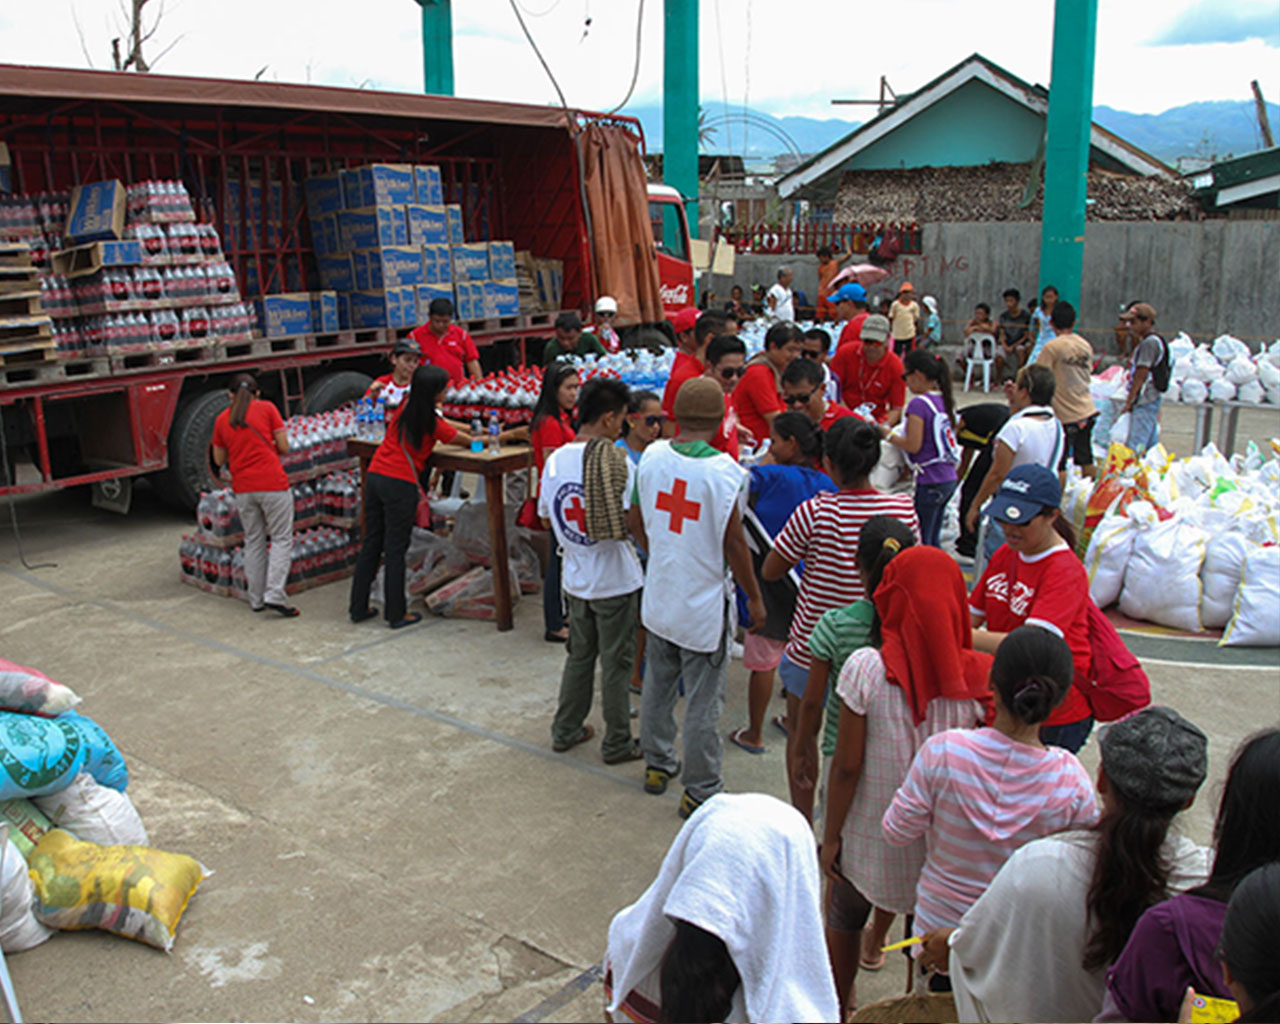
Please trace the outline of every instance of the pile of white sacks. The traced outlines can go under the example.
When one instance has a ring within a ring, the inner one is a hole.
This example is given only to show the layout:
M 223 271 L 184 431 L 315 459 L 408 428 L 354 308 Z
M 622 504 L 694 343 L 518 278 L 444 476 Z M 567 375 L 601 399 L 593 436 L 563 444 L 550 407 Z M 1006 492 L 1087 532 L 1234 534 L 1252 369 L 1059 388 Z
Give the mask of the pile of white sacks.
M 1272 439 L 1268 458 L 1251 441 L 1246 454 L 1227 459 L 1211 444 L 1192 458 L 1173 460 L 1161 446 L 1126 467 L 1105 495 L 1115 494 L 1091 535 L 1084 559 L 1093 600 L 1102 608 L 1118 601 L 1121 612 L 1132 618 L 1192 632 L 1225 627 L 1222 645 L 1280 646 L 1280 439 Z M 1082 526 L 1095 488 L 1093 482 L 1073 476 L 1064 497 L 1064 509 L 1077 526 Z
M 1165 401 L 1179 401 L 1190 404 L 1225 401 L 1280 406 L 1280 340 L 1254 355 L 1244 342 L 1224 333 L 1211 344 L 1197 344 L 1180 332 L 1170 343 L 1171 379 Z

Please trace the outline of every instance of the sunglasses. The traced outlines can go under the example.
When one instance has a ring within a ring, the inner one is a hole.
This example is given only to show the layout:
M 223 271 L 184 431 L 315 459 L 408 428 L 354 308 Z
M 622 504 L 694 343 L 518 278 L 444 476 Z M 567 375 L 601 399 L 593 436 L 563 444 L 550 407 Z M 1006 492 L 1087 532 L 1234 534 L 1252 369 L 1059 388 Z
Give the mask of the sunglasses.
M 663 414 L 649 415 L 631 414 L 630 419 L 637 423 L 642 422 L 650 428 L 659 428 L 665 421 L 667 417 Z
M 718 375 L 725 380 L 730 380 L 736 377 L 740 377 L 744 376 L 747 368 L 744 365 L 739 367 L 724 367 L 717 370 Z
M 807 405 L 820 390 L 816 388 L 805 395 L 787 395 L 782 398 L 786 405 Z
M 616 312 L 603 311 L 599 311 L 596 315 L 601 318 L 612 318 L 616 316 Z
M 820 351 L 802 350 L 802 357 L 814 360 L 821 360 L 825 354 Z

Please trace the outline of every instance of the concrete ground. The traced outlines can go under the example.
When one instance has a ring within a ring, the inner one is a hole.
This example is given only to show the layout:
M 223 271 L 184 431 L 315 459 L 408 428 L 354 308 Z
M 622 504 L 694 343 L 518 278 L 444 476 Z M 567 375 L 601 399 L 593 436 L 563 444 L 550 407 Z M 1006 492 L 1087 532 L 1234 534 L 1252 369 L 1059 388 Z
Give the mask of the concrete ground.
M 24 569 L 0 508 L 0 654 L 71 685 L 125 753 L 132 773 L 130 791 L 156 846 L 192 854 L 215 871 L 190 904 L 171 956 L 101 932 L 61 933 L 39 948 L 8 959 L 28 1019 L 168 1021 L 223 1020 L 600 1020 L 602 996 L 596 973 L 611 916 L 646 888 L 678 828 L 679 786 L 659 799 L 641 792 L 642 764 L 605 768 L 594 743 L 555 755 L 548 740 L 564 649 L 543 641 L 539 597 L 524 598 L 512 633 L 498 634 L 490 623 L 431 619 L 394 634 L 377 622 L 349 625 L 342 582 L 299 595 L 300 619 L 285 621 L 251 614 L 242 603 L 193 590 L 178 581 L 177 544 L 189 522 L 140 493 L 128 518 L 94 510 L 75 491 L 18 502 L 26 561 L 57 566 Z M 1212 774 L 1183 827 L 1205 842 L 1229 754 L 1243 736 L 1280 716 L 1280 656 L 1274 650 L 1243 657 L 1203 641 L 1130 636 L 1147 663 L 1157 700 L 1175 705 L 1211 736 Z M 785 795 L 782 735 L 773 730 L 763 757 L 726 745 L 725 774 L 729 788 Z M 736 661 L 730 670 L 725 732 L 745 721 L 746 674 Z M 895 993 L 905 976 L 897 966 L 863 978 L 862 1001 Z M 1241 438 L 1280 432 L 1273 418 L 1242 422 Z M 1171 438 L 1183 429 L 1176 415 L 1167 420 Z M 1081 753 L 1095 767 L 1096 742 Z

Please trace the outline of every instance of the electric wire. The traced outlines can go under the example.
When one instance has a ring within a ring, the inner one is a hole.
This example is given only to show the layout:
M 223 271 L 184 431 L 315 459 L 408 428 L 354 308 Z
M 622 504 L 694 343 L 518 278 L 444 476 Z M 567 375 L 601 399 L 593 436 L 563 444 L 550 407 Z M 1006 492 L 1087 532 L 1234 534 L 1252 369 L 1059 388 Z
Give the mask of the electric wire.
M 564 95 L 557 80 L 527 26 L 517 0 L 509 0 L 511 8 L 517 19 L 522 31 L 555 89 L 561 105 L 570 121 L 572 122 L 572 115 Z
M 714 10 L 716 22 L 718 55 L 722 90 L 722 106 L 725 118 L 729 116 L 727 89 L 727 77 L 724 53 L 723 28 L 721 17 L 720 0 L 714 0 Z M 726 140 L 726 150 L 731 156 L 733 152 L 732 131 L 729 123 L 727 120 L 725 124 Z
M 637 82 L 641 63 L 642 47 L 642 31 L 645 0 L 639 0 L 636 29 L 635 52 L 633 74 L 627 92 L 622 101 L 605 115 L 611 116 L 623 108 L 630 100 Z
M 746 7 L 746 44 L 744 50 L 744 67 L 745 79 L 743 105 L 743 111 L 744 121 L 747 116 L 750 90 L 751 51 L 752 43 L 752 0 L 747 0 Z M 749 147 L 749 127 L 744 127 L 743 153 L 744 161 L 748 158 Z
M 531 17 L 538 18 L 546 16 L 554 11 L 560 6 L 561 0 L 553 0 L 550 6 L 542 11 L 531 11 L 522 4 L 520 5 L 522 10 Z

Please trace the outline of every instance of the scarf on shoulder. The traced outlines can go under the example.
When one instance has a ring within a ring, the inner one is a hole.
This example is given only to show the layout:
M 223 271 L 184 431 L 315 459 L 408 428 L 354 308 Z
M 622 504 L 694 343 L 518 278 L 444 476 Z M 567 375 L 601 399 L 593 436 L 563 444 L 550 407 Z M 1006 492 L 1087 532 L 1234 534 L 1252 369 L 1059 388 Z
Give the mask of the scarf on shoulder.
M 628 479 L 629 460 L 624 451 L 605 438 L 593 438 L 587 441 L 583 457 L 583 476 L 586 535 L 593 540 L 625 540 L 628 536 L 623 498 Z

